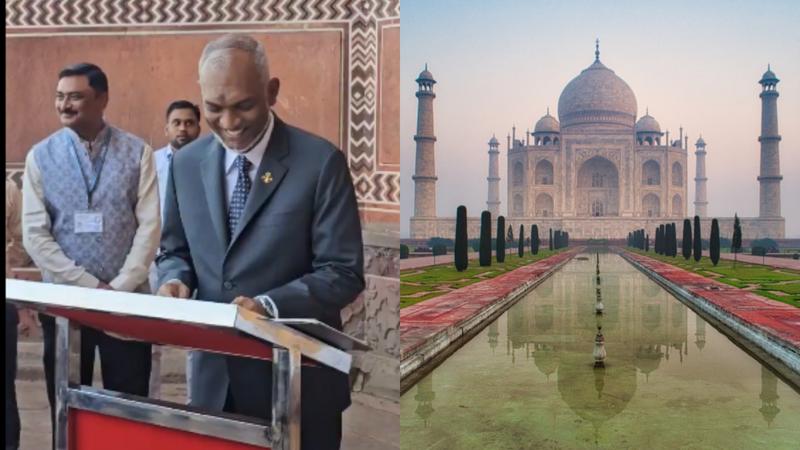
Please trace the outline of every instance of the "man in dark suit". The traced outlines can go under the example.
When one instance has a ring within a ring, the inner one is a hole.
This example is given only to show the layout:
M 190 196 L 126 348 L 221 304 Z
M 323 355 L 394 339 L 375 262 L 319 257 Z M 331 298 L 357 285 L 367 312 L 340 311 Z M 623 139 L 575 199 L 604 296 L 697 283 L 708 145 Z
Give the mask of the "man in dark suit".
M 158 260 L 160 295 L 187 299 L 195 288 L 198 299 L 232 303 L 268 316 L 315 318 L 335 328 L 341 329 L 340 309 L 354 300 L 364 287 L 361 230 L 354 190 L 344 155 L 327 141 L 284 123 L 271 112 L 279 90 L 279 79 L 270 78 L 264 47 L 249 36 L 226 35 L 207 44 L 199 63 L 199 78 L 206 120 L 213 134 L 198 139 L 173 158 L 166 194 L 161 250 Z M 303 449 L 339 449 L 341 437 L 341 412 L 350 404 L 348 376 L 327 368 L 303 366 L 301 438 Z M 225 410 L 267 419 L 271 409 L 271 363 L 225 356 L 230 382 Z

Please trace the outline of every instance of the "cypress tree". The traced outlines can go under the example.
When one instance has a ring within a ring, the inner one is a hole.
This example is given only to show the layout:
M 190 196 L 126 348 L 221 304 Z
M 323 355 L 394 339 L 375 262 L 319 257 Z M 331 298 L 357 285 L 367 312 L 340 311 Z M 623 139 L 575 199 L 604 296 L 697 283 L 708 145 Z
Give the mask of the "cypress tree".
M 742 242 L 742 234 L 740 222 L 738 218 L 738 214 L 735 214 L 734 227 L 732 241 L 731 245 L 731 249 L 734 254 L 734 268 L 737 261 L 737 255 L 741 250 Z
M 672 240 L 671 226 L 669 223 L 665 224 L 665 247 L 664 252 L 665 256 L 672 256 L 671 251 L 672 253 L 672 244 L 671 240 Z
M 691 256 L 692 246 L 692 242 L 691 223 L 689 219 L 684 219 L 683 224 L 682 247 L 682 255 L 687 261 Z
M 552 228 L 549 228 L 549 250 L 553 251 L 552 250 L 554 249 L 553 240 L 553 232 Z
M 646 234 L 645 237 L 645 249 L 644 247 L 645 252 L 649 252 L 650 249 L 649 244 L 649 235 Z
M 496 251 L 496 259 L 498 263 L 503 263 L 505 258 L 505 220 L 503 216 L 498 216 L 497 223 Z
M 698 215 L 694 216 L 693 245 L 693 256 L 695 261 L 699 262 L 702 256 L 702 241 L 701 234 L 700 219 Z
M 673 228 L 673 224 L 668 224 L 666 225 L 667 233 L 667 256 L 674 256 L 673 251 L 673 246 L 674 236 L 675 236 Z
M 658 253 L 658 246 L 660 237 L 658 231 L 658 227 L 656 227 L 656 231 L 653 235 L 653 250 L 657 255 Z
M 520 227 L 518 239 L 518 256 L 523 258 L 524 254 L 524 244 L 525 246 L 524 237 L 524 227 L 521 223 Z
M 654 252 L 659 255 L 661 242 L 660 227 L 656 227 L 654 234 Z
M 669 256 L 674 257 L 677 255 L 677 249 L 676 228 L 676 224 L 672 222 L 669 226 Z
M 491 213 L 488 211 L 483 211 L 481 215 L 480 251 L 479 256 L 479 260 L 480 266 L 491 266 L 492 255 L 491 254 Z
M 659 231 L 658 227 L 657 227 L 654 234 L 654 251 L 657 255 L 658 254 L 660 241 Z
M 719 226 L 718 221 L 716 218 L 712 220 L 711 232 L 709 246 L 709 253 L 712 263 L 716 266 L 719 260 L 720 256 L 720 245 Z
M 456 231 L 454 247 L 454 258 L 456 270 L 460 272 L 465 270 L 468 266 L 468 244 L 467 221 L 467 211 L 465 206 L 462 205 L 457 208 L 456 223 Z
M 672 256 L 675 257 L 678 255 L 678 251 L 677 230 L 677 224 L 673 222 L 672 225 L 672 241 L 673 247 L 672 252 Z
M 656 233 L 655 250 L 656 254 L 661 254 L 661 252 L 663 237 L 661 232 L 661 228 L 660 226 L 656 228 Z
M 536 224 L 532 225 L 532 243 L 534 247 L 533 248 L 533 254 L 536 255 L 538 254 L 540 246 L 540 238 L 538 232 L 538 227 Z
M 508 229 L 506 241 L 507 241 L 508 245 L 512 245 L 513 244 L 515 239 L 514 238 L 513 229 L 511 224 L 509 224 Z

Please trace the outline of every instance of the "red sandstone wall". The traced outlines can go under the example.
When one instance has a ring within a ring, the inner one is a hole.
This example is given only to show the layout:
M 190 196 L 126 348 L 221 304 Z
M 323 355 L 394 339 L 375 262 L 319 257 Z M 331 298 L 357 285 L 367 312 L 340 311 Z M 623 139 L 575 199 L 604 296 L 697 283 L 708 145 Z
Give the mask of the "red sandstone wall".
M 171 100 L 183 98 L 200 103 L 197 81 L 197 61 L 204 44 L 224 31 L 244 31 L 258 38 L 267 49 L 272 75 L 281 79 L 282 85 L 276 112 L 288 122 L 314 132 L 337 144 L 348 156 L 364 222 L 398 223 L 399 219 L 399 9 L 397 0 L 366 1 L 335 0 L 330 6 L 314 1 L 296 0 L 287 8 L 272 0 L 249 3 L 247 8 L 221 0 L 201 2 L 173 2 L 154 0 L 140 4 L 110 0 L 50 2 L 19 0 L 6 13 L 6 173 L 18 181 L 23 160 L 31 146 L 60 127 L 54 108 L 54 95 L 57 73 L 64 65 L 84 61 L 96 63 L 109 74 L 110 102 L 107 113 L 108 121 L 147 140 L 155 149 L 166 144 L 163 128 L 165 108 Z
M 164 111 L 171 101 L 184 98 L 200 104 L 200 93 L 197 81 L 197 61 L 204 45 L 217 35 L 208 33 L 186 35 L 100 36 L 66 36 L 6 39 L 6 83 L 8 87 L 6 99 L 6 161 L 22 161 L 31 146 L 60 127 L 54 108 L 54 100 L 57 72 L 68 64 L 85 61 L 97 64 L 106 72 L 109 79 L 110 99 L 107 116 L 109 122 L 139 136 L 156 148 L 166 145 Z M 267 48 L 272 75 L 281 79 L 281 91 L 275 112 L 285 120 L 322 136 L 342 147 L 342 64 L 341 31 L 310 31 L 305 33 L 253 33 Z

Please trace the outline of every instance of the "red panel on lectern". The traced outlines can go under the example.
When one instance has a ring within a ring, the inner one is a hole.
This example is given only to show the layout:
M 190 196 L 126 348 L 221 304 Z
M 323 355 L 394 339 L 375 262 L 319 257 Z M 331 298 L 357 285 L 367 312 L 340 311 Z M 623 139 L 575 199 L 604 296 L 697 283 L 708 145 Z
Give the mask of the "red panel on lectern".
M 86 326 L 157 344 L 194 348 L 261 359 L 272 360 L 272 349 L 270 345 L 232 330 L 217 329 L 210 327 L 204 327 L 194 324 L 128 316 L 120 317 L 108 313 L 55 307 L 49 307 L 44 311 L 57 316 L 61 316 Z
M 124 419 L 105 415 L 99 413 L 71 408 L 69 420 L 70 426 L 69 450 L 181 450 L 185 449 L 198 450 L 262 450 L 270 448 L 228 441 L 219 438 L 202 435 Z

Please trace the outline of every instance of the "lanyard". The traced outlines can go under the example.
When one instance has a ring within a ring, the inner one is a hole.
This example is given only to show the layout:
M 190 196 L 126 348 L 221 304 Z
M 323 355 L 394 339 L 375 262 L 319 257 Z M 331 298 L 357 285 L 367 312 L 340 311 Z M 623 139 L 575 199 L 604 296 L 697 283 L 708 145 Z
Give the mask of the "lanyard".
M 89 210 L 91 209 L 92 197 L 93 192 L 96 190 L 102 170 L 113 130 L 109 127 L 106 138 L 101 149 L 99 166 L 96 169 L 94 162 L 90 157 L 90 162 L 93 168 L 93 172 L 91 180 L 87 180 L 87 177 L 80 162 L 78 154 L 78 150 L 73 137 L 69 137 L 73 151 L 74 159 L 79 170 L 87 191 L 88 203 Z

